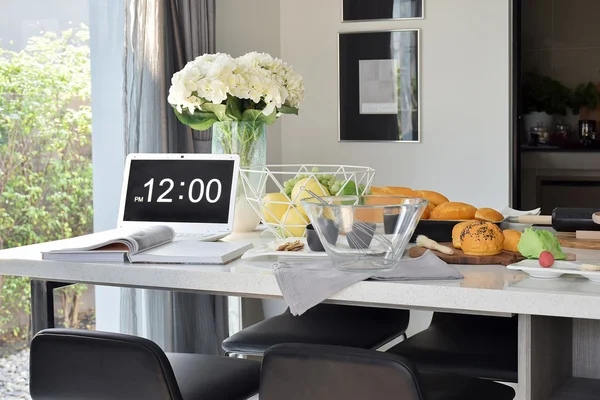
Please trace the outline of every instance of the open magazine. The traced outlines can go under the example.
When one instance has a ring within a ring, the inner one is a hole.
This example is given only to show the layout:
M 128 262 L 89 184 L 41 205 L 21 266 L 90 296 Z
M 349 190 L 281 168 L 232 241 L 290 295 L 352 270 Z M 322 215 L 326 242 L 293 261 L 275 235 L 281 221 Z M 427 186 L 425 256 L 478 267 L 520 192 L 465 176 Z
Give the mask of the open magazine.
M 202 242 L 194 240 L 175 240 L 175 233 L 171 227 L 164 225 L 158 225 L 142 229 L 134 230 L 113 230 L 76 238 L 72 241 L 74 246 L 41 253 L 44 260 L 89 262 L 119 262 L 128 261 L 132 263 L 179 263 L 202 264 L 225 264 L 240 257 L 246 251 L 254 246 L 250 243 L 208 242 Z

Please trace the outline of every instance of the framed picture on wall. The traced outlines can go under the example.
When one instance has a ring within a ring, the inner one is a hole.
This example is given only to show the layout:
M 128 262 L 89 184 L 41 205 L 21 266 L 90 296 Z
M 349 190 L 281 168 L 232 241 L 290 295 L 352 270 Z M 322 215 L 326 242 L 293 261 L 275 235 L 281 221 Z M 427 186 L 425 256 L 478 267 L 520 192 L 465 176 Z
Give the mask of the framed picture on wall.
M 420 64 L 419 29 L 368 32 L 338 33 L 339 80 L 338 89 L 339 125 L 339 141 L 379 141 L 420 142 Z
M 342 0 L 342 22 L 386 20 L 409 19 L 422 19 L 424 16 L 424 0 Z

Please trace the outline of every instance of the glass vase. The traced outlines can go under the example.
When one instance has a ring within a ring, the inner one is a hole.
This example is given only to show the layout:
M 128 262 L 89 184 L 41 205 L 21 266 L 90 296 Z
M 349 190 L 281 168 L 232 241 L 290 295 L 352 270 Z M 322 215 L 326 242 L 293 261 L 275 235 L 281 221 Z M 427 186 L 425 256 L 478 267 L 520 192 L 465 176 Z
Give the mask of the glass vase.
M 240 157 L 240 166 L 243 167 L 262 165 L 266 165 L 266 152 L 267 148 L 266 135 L 266 125 L 262 123 L 258 124 L 238 121 L 230 122 L 218 122 L 213 125 L 212 148 L 212 154 L 238 154 Z M 246 198 L 241 178 L 238 182 L 233 231 L 237 233 L 248 232 L 255 230 L 260 221 L 260 217 L 254 210 Z M 260 179 L 260 174 L 254 174 L 248 179 Z M 259 182 L 252 182 L 252 187 L 257 187 Z

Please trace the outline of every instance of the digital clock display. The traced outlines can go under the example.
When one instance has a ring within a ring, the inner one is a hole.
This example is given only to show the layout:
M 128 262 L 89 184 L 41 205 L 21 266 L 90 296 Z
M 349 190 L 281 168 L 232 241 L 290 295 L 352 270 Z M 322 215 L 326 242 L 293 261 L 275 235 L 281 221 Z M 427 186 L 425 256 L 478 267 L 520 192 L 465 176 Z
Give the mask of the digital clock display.
M 147 160 L 131 160 L 123 219 L 125 221 L 170 222 L 210 223 L 227 223 L 229 214 L 234 164 L 233 160 Z

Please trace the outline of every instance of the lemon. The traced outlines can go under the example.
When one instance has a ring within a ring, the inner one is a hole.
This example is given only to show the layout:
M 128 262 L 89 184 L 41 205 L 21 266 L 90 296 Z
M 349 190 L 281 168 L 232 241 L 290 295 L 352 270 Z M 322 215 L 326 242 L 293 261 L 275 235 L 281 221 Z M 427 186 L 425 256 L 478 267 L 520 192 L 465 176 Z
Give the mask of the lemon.
M 307 216 L 306 212 L 300 203 L 301 200 L 312 197 L 312 195 L 308 193 L 308 189 L 320 197 L 330 196 L 328 189 L 318 182 L 318 180 L 314 177 L 309 177 L 301 180 L 296 183 L 292 191 L 291 199 L 294 201 L 299 212 L 305 217 Z M 319 200 L 314 199 L 316 203 Z
M 294 207 L 290 207 L 283 217 L 281 223 L 283 227 L 283 233 L 285 237 L 302 237 L 304 234 L 308 223 L 304 216 Z
M 281 193 L 267 193 L 262 200 L 262 206 L 264 217 L 264 222 L 269 223 L 279 224 L 282 218 L 287 211 L 291 204 L 285 194 Z

